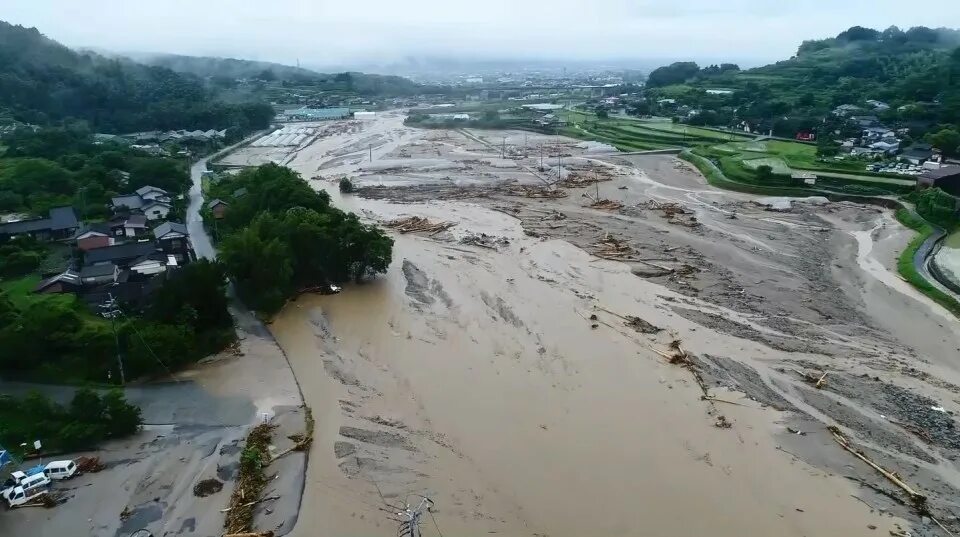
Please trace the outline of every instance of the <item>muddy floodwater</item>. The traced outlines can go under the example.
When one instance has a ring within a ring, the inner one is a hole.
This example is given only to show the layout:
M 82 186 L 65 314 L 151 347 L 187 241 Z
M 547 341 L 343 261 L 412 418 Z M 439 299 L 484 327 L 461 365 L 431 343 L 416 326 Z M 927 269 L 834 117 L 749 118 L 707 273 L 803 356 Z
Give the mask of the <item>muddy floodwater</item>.
M 791 200 L 787 211 L 775 212 L 752 196 L 716 190 L 673 156 L 621 156 L 597 144 L 523 132 L 418 130 L 402 126 L 403 114 L 392 111 L 371 121 L 326 123 L 296 147 L 251 147 L 230 155 L 236 164 L 281 161 L 330 194 L 335 204 L 375 223 L 413 216 L 454 225 L 439 233 L 396 233 L 393 263 L 385 275 L 332 296 L 305 295 L 290 303 L 269 327 L 286 353 L 317 424 L 296 535 L 392 535 L 396 506 L 428 495 L 437 505 L 423 527 L 423 535 L 639 536 L 742 535 L 821 536 L 885 535 L 902 531 L 933 535 L 942 530 L 903 500 L 903 491 L 840 446 L 826 426 L 834 426 L 870 459 L 901 476 L 928 496 L 928 515 L 956 530 L 959 434 L 954 430 L 960 342 L 956 319 L 897 278 L 894 258 L 913 236 L 880 208 L 822 199 Z M 334 185 L 345 175 L 361 187 L 358 195 L 340 197 Z

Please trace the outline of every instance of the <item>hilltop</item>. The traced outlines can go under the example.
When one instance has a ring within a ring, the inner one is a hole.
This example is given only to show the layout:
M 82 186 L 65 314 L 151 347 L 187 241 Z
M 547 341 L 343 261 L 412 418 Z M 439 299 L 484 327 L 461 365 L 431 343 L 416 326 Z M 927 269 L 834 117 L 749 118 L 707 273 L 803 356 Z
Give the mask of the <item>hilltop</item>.
M 401 76 L 367 74 L 358 72 L 322 73 L 308 69 L 276 63 L 232 58 L 205 57 L 165 54 L 153 54 L 151 55 L 132 55 L 133 58 L 145 64 L 169 69 L 179 73 L 192 75 L 208 80 L 216 86 L 231 88 L 237 87 L 237 82 L 253 80 L 265 83 L 279 83 L 287 87 L 308 87 L 315 90 L 350 92 L 366 96 L 400 96 L 413 95 L 423 91 L 421 86 Z
M 900 121 L 921 132 L 929 131 L 941 124 L 960 125 L 960 30 L 917 27 L 905 31 L 895 27 L 881 31 L 855 26 L 830 39 L 806 41 L 800 45 L 794 57 L 769 65 L 744 71 L 732 63 L 702 68 L 693 62 L 677 63 L 654 70 L 648 78 L 648 94 L 654 101 L 672 99 L 710 112 L 696 121 L 707 124 L 726 124 L 735 119 L 748 121 L 764 129 L 773 128 L 791 136 L 798 130 L 812 127 L 825 115 L 842 105 L 855 106 L 886 121 Z
M 155 129 L 259 128 L 269 123 L 274 111 L 267 105 L 255 102 L 225 103 L 197 77 L 178 73 L 166 68 L 146 65 L 123 59 L 112 59 L 90 52 L 79 53 L 43 36 L 37 29 L 13 25 L 0 21 L 0 119 L 43 125 L 80 121 L 101 132 L 126 132 Z

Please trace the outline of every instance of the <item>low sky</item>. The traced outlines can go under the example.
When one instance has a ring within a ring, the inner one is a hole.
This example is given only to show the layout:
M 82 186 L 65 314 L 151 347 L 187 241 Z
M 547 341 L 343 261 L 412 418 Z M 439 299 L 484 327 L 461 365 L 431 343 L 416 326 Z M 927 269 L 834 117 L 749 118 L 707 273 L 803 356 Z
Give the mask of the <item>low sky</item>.
M 478 59 L 636 60 L 686 59 L 712 61 L 727 59 L 750 65 L 790 57 L 802 40 L 831 36 L 854 24 L 882 29 L 889 26 L 960 27 L 960 11 L 955 0 L 659 0 L 146 0 L 2 0 L 1 20 L 38 28 L 42 33 L 69 46 L 102 48 L 111 50 L 226 56 L 293 64 L 298 59 L 312 66 L 386 63 L 410 57 L 441 57 L 468 60 Z

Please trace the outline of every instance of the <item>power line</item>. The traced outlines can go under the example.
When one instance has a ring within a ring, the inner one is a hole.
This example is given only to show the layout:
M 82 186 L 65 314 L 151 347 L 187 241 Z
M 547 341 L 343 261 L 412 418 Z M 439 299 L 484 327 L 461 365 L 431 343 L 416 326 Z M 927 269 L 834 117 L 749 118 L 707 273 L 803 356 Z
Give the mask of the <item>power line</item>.
M 428 513 L 429 513 L 436 529 L 439 535 L 439 537 L 443 537 L 443 534 L 438 525 L 436 519 L 432 510 L 428 508 Z

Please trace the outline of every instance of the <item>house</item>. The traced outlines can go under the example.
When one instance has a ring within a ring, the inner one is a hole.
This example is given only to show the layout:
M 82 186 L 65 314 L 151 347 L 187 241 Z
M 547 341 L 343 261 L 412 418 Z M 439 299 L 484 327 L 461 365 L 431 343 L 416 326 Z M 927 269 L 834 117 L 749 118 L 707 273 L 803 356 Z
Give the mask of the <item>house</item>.
M 114 211 L 141 211 L 149 220 L 165 219 L 172 208 L 170 195 L 164 190 L 157 187 L 149 186 L 145 186 L 138 189 L 135 193 L 112 197 L 111 204 Z
M 863 110 L 861 107 L 855 105 L 849 104 L 845 104 L 839 106 L 833 110 L 833 114 L 839 116 L 848 116 Z
M 213 215 L 215 219 L 221 219 L 224 217 L 229 206 L 225 201 L 218 199 L 213 199 L 206 205 Z
M 157 274 L 164 272 L 167 268 L 168 256 L 161 251 L 155 251 L 141 256 L 130 262 L 128 269 L 130 273 L 130 279 L 140 279 L 151 278 Z
M 84 254 L 84 259 L 85 265 L 92 265 L 108 263 L 112 263 L 120 267 L 126 267 L 134 260 L 150 253 L 156 252 L 158 248 L 154 241 L 142 241 L 138 242 L 128 242 L 90 250 Z
M 189 235 L 186 225 L 175 222 L 165 222 L 153 230 L 154 235 L 162 252 L 168 256 L 172 256 L 178 265 L 189 263 L 195 259 L 189 240 Z
M 141 210 L 148 220 L 158 220 L 167 218 L 173 207 L 168 203 L 157 201 L 150 201 L 143 206 Z
M 865 139 L 870 140 L 891 139 L 896 138 L 896 132 L 893 130 L 881 125 L 882 126 L 875 126 L 864 128 L 862 132 L 862 137 Z
M 34 288 L 33 292 L 41 294 L 66 293 L 70 293 L 78 291 L 81 286 L 81 277 L 79 273 L 69 270 L 64 272 L 43 280 Z
M 850 151 L 850 155 L 855 157 L 858 156 L 864 156 L 875 159 L 881 157 L 885 154 L 885 150 L 877 149 L 870 147 L 853 147 Z
M 925 144 L 915 144 L 905 149 L 898 157 L 898 160 L 919 166 L 933 157 L 933 153 L 932 146 Z
M 889 105 L 881 101 L 875 100 L 866 100 L 866 104 L 870 105 L 875 111 L 882 112 L 890 109 Z
M 816 134 L 810 131 L 800 131 L 795 134 L 795 139 L 799 141 L 816 141 Z
M 101 285 L 107 283 L 111 283 L 116 282 L 119 272 L 119 268 L 112 261 L 100 264 L 84 266 L 81 270 L 79 275 L 82 285 L 89 286 Z
M 101 248 L 112 245 L 114 241 L 113 237 L 113 233 L 109 224 L 90 224 L 79 229 L 76 233 L 73 238 L 75 240 L 77 249 L 85 252 L 94 249 Z
M 247 195 L 248 191 L 247 188 L 243 187 L 242 188 L 236 189 L 232 194 L 234 199 L 238 199 L 243 197 Z
M 927 170 L 917 177 L 917 184 L 918 188 L 926 188 L 937 187 L 950 194 L 956 196 L 960 196 L 960 166 L 947 166 L 934 170 Z
M 146 201 L 158 201 L 166 203 L 170 203 L 171 199 L 168 193 L 164 190 L 157 187 L 149 186 L 145 186 L 136 190 L 136 194 Z
M 71 238 L 80 226 L 74 208 L 69 207 L 56 207 L 49 210 L 47 218 L 37 218 L 0 224 L 0 240 L 18 236 L 30 236 L 39 240 L 61 240 Z
M 143 235 L 147 230 L 147 218 L 145 215 L 136 213 L 125 216 L 118 216 L 111 220 L 109 224 L 112 235 L 116 237 L 127 237 L 131 238 Z
M 855 123 L 862 129 L 866 129 L 872 127 L 882 127 L 878 118 L 875 116 L 865 115 L 867 116 L 851 116 L 850 120 Z
M 869 145 L 870 149 L 879 149 L 889 154 L 893 154 L 898 150 L 900 145 L 899 141 L 894 142 L 884 141 L 879 141 Z

